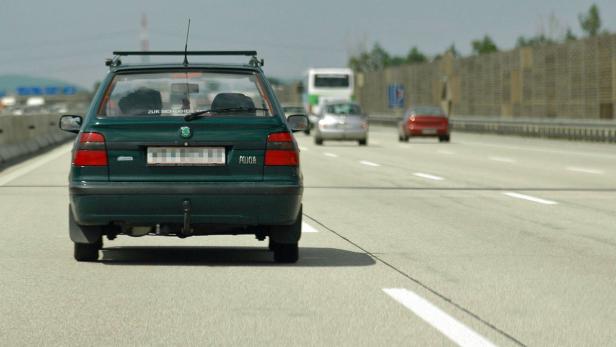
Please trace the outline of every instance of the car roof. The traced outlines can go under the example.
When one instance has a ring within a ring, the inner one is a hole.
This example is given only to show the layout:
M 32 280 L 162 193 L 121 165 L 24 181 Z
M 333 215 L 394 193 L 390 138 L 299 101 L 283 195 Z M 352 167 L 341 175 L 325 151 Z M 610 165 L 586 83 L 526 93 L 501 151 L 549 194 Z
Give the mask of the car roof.
M 137 71 L 142 70 L 165 70 L 198 69 L 209 69 L 216 70 L 214 69 L 237 70 L 244 70 L 248 72 L 260 72 L 260 69 L 254 66 L 247 64 L 233 64 L 211 63 L 199 63 L 186 65 L 179 63 L 166 63 L 162 64 L 124 64 L 110 67 L 111 72 Z

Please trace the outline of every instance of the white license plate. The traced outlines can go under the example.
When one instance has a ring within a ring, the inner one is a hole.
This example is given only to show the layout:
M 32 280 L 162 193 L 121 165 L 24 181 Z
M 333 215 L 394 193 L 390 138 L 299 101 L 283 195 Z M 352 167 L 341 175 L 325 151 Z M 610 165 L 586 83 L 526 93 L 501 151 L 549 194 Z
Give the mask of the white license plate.
M 147 165 L 170 166 L 195 166 L 218 165 L 225 165 L 226 161 L 225 156 L 225 147 L 147 147 Z
M 437 133 L 437 129 L 423 129 L 422 132 L 422 134 L 426 134 L 428 135 L 435 134 Z

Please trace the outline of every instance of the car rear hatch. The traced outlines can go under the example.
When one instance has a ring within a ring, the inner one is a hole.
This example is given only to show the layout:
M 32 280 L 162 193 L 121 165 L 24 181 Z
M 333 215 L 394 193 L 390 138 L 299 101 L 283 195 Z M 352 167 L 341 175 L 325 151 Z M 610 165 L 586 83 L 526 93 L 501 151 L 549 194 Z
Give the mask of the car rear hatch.
M 448 122 L 447 118 L 442 116 L 430 115 L 415 115 L 414 118 L 413 124 L 423 127 L 432 127 L 436 128 L 446 126 Z
M 182 117 L 100 118 L 87 130 L 103 134 L 108 154 L 109 181 L 136 181 L 140 182 L 155 181 L 180 182 L 250 182 L 263 180 L 264 158 L 268 135 L 273 132 L 285 130 L 276 117 L 254 117 L 226 116 L 224 117 L 209 117 L 187 122 Z

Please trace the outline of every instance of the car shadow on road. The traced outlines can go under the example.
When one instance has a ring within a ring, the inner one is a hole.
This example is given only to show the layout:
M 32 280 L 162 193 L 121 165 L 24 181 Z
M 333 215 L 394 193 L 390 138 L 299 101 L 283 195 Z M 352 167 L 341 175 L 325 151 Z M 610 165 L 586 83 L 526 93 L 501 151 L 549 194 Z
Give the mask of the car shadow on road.
M 101 251 L 102 255 L 100 262 L 106 265 L 126 265 L 179 266 L 280 266 L 309 267 L 342 267 L 369 266 L 375 264 L 375 259 L 364 253 L 332 248 L 300 247 L 300 260 L 294 264 L 278 264 L 273 262 L 273 253 L 264 247 L 172 247 L 141 247 L 113 247 L 105 248 Z

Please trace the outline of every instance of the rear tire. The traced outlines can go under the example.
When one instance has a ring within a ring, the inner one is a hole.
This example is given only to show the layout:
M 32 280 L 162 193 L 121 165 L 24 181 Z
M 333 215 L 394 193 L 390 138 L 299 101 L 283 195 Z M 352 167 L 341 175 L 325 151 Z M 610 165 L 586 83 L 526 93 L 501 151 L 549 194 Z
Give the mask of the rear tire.
M 441 136 L 439 138 L 439 142 L 450 142 L 450 136 L 448 133 L 447 135 Z
M 323 139 L 315 136 L 315 140 L 314 141 L 316 145 L 323 145 Z
M 410 137 L 406 135 L 403 135 L 402 138 L 402 142 L 409 142 Z
M 366 146 L 367 144 L 367 139 L 362 139 L 364 140 L 358 140 L 359 145 L 362 146 Z
M 76 261 L 83 262 L 89 262 L 98 261 L 99 251 L 102 247 L 102 238 L 96 243 L 91 244 L 79 243 L 74 243 L 74 257 Z
M 303 208 L 300 206 L 295 222 L 291 225 L 275 226 L 271 227 L 269 238 L 269 248 L 274 254 L 274 261 L 277 263 L 294 263 L 298 261 L 299 257 L 299 250 L 298 243 L 301 237 L 302 219 L 302 212 Z
M 298 243 L 286 244 L 271 242 L 273 243 L 274 261 L 278 263 L 297 263 L 299 256 L 299 250 Z
M 310 135 L 311 132 L 310 128 L 306 128 L 308 129 L 304 130 L 304 132 L 306 135 Z

